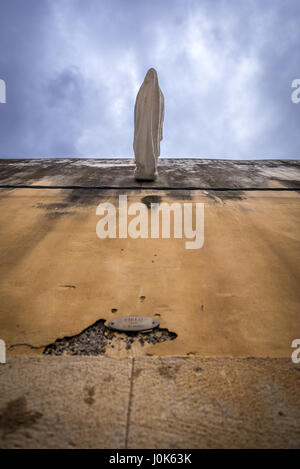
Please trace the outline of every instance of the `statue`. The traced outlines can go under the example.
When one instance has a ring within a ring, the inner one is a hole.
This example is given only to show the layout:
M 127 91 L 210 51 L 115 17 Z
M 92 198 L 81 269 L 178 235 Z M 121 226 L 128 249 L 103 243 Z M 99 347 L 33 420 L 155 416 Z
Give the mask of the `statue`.
M 137 95 L 134 113 L 134 140 L 133 145 L 135 156 L 135 162 L 136 166 L 135 175 L 135 179 L 140 180 L 154 180 L 157 175 L 157 160 L 160 155 L 160 142 L 163 137 L 162 131 L 164 116 L 164 97 L 159 87 L 156 69 L 150 68 L 146 75 L 143 83 Z

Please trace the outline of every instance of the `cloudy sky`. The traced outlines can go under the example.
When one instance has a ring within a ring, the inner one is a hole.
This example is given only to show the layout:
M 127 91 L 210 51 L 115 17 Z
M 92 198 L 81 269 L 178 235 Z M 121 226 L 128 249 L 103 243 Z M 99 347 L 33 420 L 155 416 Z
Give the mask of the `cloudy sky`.
M 133 112 L 136 95 L 148 69 L 153 66 L 158 72 L 160 86 L 165 96 L 164 139 L 161 146 L 161 157 L 191 157 L 243 159 L 250 158 L 300 158 L 300 105 L 291 101 L 293 79 L 300 78 L 300 0 L 61 0 L 0 0 L 0 78 L 6 82 L 6 104 L 0 104 L 0 157 L 132 157 Z

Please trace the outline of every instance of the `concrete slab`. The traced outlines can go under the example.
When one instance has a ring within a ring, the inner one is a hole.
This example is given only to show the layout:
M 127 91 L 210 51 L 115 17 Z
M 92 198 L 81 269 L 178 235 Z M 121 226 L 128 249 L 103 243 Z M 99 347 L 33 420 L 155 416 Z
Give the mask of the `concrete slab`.
M 133 448 L 250 448 L 300 448 L 300 368 L 292 364 L 290 360 L 282 359 L 265 359 L 179 358 L 175 357 L 163 358 L 153 358 L 139 357 L 134 359 L 133 382 L 130 415 L 130 422 L 128 438 L 128 447 Z
M 110 185 L 121 187 L 134 185 L 141 188 L 165 186 L 172 188 L 193 187 L 203 186 L 208 187 L 239 188 L 250 187 L 255 188 L 280 186 L 298 189 L 300 188 L 300 162 L 296 160 L 233 160 L 190 158 L 159 158 L 158 163 L 159 174 L 156 181 L 146 182 L 139 182 L 134 180 L 134 159 L 122 158 L 109 159 L 93 158 L 38 158 L 36 159 L 0 159 L 0 184 L 40 184 L 45 185 L 49 184 L 66 185 Z
M 127 418 L 131 371 L 132 365 L 130 360 L 124 359 L 85 357 L 9 357 L 7 365 L 0 365 L 0 448 L 124 448 L 127 428 Z
M 128 359 L 100 357 L 10 357 L 6 365 L 0 365 L 0 448 L 239 448 L 300 448 L 300 368 L 288 359 L 169 357 L 141 357 Z

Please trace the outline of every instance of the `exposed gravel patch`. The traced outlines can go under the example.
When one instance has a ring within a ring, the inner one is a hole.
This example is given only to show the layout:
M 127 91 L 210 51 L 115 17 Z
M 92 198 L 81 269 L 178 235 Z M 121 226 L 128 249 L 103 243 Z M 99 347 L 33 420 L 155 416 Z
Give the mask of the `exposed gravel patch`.
M 124 332 L 120 333 L 116 331 L 111 330 L 105 326 L 105 320 L 100 319 L 77 335 L 56 340 L 55 342 L 46 346 L 43 353 L 47 355 L 104 355 L 108 348 L 115 348 L 116 346 L 130 350 L 133 344 L 136 343 L 143 347 L 146 344 L 156 345 L 155 344 L 169 340 L 173 340 L 177 337 L 176 333 L 168 331 L 167 329 L 157 328 L 148 332 Z

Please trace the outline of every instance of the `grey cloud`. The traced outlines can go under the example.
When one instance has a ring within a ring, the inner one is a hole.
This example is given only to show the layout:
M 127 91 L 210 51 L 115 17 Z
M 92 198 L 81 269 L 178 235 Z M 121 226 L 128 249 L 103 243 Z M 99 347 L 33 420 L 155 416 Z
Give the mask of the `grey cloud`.
M 49 80 L 47 92 L 48 96 L 48 102 L 50 106 L 62 106 L 66 103 L 71 102 L 79 103 L 82 105 L 83 94 L 82 89 L 82 78 L 80 72 L 77 67 L 71 67 L 63 70 L 58 73 L 54 78 Z
M 210 1 L 150 0 L 3 0 L 0 5 L 0 77 L 7 83 L 7 105 L 0 104 L 0 157 L 93 156 L 97 157 L 132 156 L 133 110 L 136 94 L 148 68 L 157 68 L 161 88 L 165 96 L 166 109 L 164 133 L 160 154 L 167 157 L 280 158 L 300 158 L 300 106 L 291 102 L 291 84 L 294 78 L 300 78 L 299 57 L 299 33 L 300 7 L 298 0 L 283 1 L 279 0 Z

